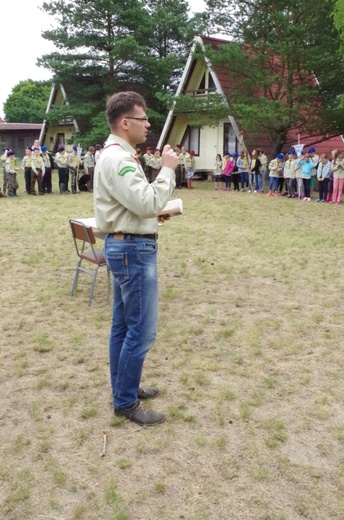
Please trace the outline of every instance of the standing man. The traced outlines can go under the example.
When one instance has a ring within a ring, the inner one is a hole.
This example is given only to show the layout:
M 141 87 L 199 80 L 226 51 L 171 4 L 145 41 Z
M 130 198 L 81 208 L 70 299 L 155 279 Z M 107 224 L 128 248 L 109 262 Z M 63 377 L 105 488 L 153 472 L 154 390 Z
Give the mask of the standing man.
M 114 279 L 114 297 L 113 314 L 109 345 L 111 386 L 113 395 L 115 415 L 124 417 L 142 426 L 156 425 L 165 419 L 165 414 L 145 408 L 141 403 L 141 399 L 153 399 L 159 395 L 159 389 L 154 387 L 144 389 L 140 387 L 141 374 L 145 356 L 155 340 L 158 320 L 158 289 L 156 257 L 157 253 L 157 234 L 159 214 L 171 196 L 175 186 L 175 169 L 178 163 L 176 155 L 169 145 L 165 146 L 162 155 L 162 168 L 155 182 L 149 184 L 141 165 L 135 156 L 137 144 L 145 142 L 150 125 L 146 113 L 146 102 L 140 94 L 128 91 L 115 94 L 107 100 L 106 113 L 111 133 L 97 162 L 94 180 L 94 198 L 96 223 L 99 229 L 107 234 L 104 247 L 106 260 Z

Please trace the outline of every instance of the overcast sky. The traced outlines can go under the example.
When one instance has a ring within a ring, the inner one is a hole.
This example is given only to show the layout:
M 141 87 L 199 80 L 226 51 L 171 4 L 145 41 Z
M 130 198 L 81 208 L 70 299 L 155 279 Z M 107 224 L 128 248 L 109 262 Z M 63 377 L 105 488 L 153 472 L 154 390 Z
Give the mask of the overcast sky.
M 2 23 L 0 34 L 0 47 L 2 50 L 3 63 L 10 63 L 10 66 L 3 68 L 0 80 L 0 117 L 4 118 L 3 104 L 11 93 L 13 87 L 23 80 L 31 79 L 36 81 L 41 80 L 48 80 L 52 77 L 50 71 L 36 66 L 37 58 L 54 50 L 54 47 L 51 42 L 44 40 L 41 36 L 42 31 L 50 29 L 53 21 L 52 17 L 40 11 L 38 7 L 42 6 L 44 0 L 12 0 L 9 4 L 11 12 L 10 19 L 6 19 L 6 22 Z M 201 11 L 205 8 L 204 0 L 188 0 L 194 12 Z

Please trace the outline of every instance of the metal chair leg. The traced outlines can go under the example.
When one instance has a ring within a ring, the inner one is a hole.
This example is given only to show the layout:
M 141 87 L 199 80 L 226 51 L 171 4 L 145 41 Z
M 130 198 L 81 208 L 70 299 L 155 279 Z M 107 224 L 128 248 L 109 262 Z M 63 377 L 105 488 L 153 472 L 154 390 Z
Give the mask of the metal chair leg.
M 99 267 L 98 265 L 94 273 L 93 277 L 93 281 L 92 285 L 91 290 L 89 301 L 89 306 L 91 305 L 92 301 L 93 294 L 96 282 L 97 275 Z

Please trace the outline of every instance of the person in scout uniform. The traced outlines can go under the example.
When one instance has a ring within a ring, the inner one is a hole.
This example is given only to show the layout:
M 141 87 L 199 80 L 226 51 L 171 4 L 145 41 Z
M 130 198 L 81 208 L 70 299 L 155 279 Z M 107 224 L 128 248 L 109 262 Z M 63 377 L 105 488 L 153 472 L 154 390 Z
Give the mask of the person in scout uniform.
M 54 167 L 54 161 L 52 155 L 46 150 L 48 150 L 46 146 L 42 146 L 41 149 L 41 156 L 43 160 L 45 171 L 42 183 L 42 189 L 43 193 L 52 193 L 52 174 Z
M 182 184 L 186 179 L 186 161 L 189 156 L 189 154 L 185 146 L 182 146 L 181 149 L 180 157 L 182 170 Z
M 146 149 L 146 153 L 143 155 L 145 162 L 145 173 L 148 180 L 150 183 L 152 180 L 152 164 L 153 156 L 151 152 L 151 148 L 149 145 Z
M 31 183 L 32 169 L 31 165 L 32 159 L 32 148 L 28 145 L 25 149 L 25 155 L 22 161 L 22 168 L 24 172 L 25 185 L 27 194 L 31 194 Z
M 88 177 L 87 184 L 88 191 L 92 192 L 93 190 L 93 180 L 94 174 L 95 160 L 94 156 L 95 152 L 95 148 L 92 146 L 90 146 L 84 158 L 84 174 Z
M 17 180 L 17 172 L 18 168 L 16 168 L 15 154 L 14 151 L 9 150 L 7 153 L 7 157 L 5 163 L 5 170 L 7 182 L 8 196 L 11 197 L 18 197 L 16 192 L 19 187 Z
M 57 151 L 55 158 L 56 163 L 58 168 L 60 194 L 68 194 L 67 188 L 68 176 L 68 155 L 65 150 L 64 146 L 60 146 Z
M 162 153 L 162 168 L 155 182 L 149 183 L 140 163 L 136 157 L 135 145 L 146 140 L 150 125 L 146 113 L 146 104 L 144 99 L 139 93 L 127 91 L 115 94 L 107 100 L 106 113 L 111 132 L 95 168 L 94 189 L 94 201 L 96 224 L 99 230 L 106 234 L 104 252 L 107 264 L 113 274 L 114 288 L 113 314 L 109 345 L 110 373 L 115 415 L 125 418 L 139 425 L 146 426 L 158 424 L 165 420 L 165 414 L 143 407 L 141 399 L 153 399 L 159 395 L 159 389 L 155 387 L 141 388 L 140 384 L 143 365 L 146 355 L 156 338 L 158 318 L 157 233 L 159 220 L 164 221 L 159 215 L 171 196 L 175 186 L 175 169 L 178 163 L 177 157 L 170 146 L 166 145 Z
M 78 154 L 78 148 L 77 146 L 73 146 L 73 150 L 71 154 L 69 156 L 68 160 L 71 173 L 71 185 L 72 193 L 75 194 L 77 193 L 77 184 L 79 176 L 79 172 L 80 160 Z
M 7 159 L 7 155 L 10 150 L 9 148 L 5 148 L 4 150 L 3 148 L 3 153 L 1 157 L 1 160 L 3 168 L 3 191 L 4 195 L 6 195 L 7 189 L 7 178 L 5 168 L 5 164 Z
M 151 164 L 152 168 L 152 171 L 151 182 L 154 182 L 156 179 L 161 169 L 162 165 L 161 161 L 160 150 L 156 149 L 154 152 L 154 153 Z
M 44 176 L 45 170 L 44 162 L 40 155 L 40 151 L 38 147 L 33 149 L 33 154 L 31 162 L 32 173 L 31 178 L 31 194 L 36 196 L 35 188 L 35 184 L 37 180 L 37 182 L 39 195 L 44 195 L 42 188 L 42 181 Z

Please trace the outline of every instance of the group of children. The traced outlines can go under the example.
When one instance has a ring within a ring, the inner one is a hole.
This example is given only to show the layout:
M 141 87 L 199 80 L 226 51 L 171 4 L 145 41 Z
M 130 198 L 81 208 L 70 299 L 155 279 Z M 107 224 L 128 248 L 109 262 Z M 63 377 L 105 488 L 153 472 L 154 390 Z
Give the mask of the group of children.
M 193 189 L 192 179 L 195 172 L 195 154 L 194 150 L 187 151 L 186 147 L 178 144 L 173 148 L 178 157 L 179 162 L 176 171 L 176 188 L 180 190 L 185 182 L 187 189 Z M 144 155 L 139 147 L 136 150 L 136 157 L 140 162 L 149 182 L 154 182 L 161 169 L 162 165 L 161 161 L 160 150 L 156 149 L 152 152 L 152 148 L 148 146 Z
M 289 198 L 298 198 L 305 201 L 311 201 L 311 192 L 315 187 L 316 179 L 318 183 L 319 196 L 317 202 L 328 202 L 340 204 L 344 188 L 344 150 L 332 150 L 331 161 L 327 154 L 317 155 L 315 148 L 311 147 L 307 152 L 297 156 L 294 150 L 290 150 L 286 155 L 280 153 L 269 162 L 266 155 L 262 151 L 254 150 L 250 158 L 246 150 L 242 151 L 239 156 L 236 152 L 232 154 L 225 153 L 223 161 L 219 153 L 216 157 L 214 172 L 214 189 L 222 189 L 222 183 L 226 184 L 224 190 L 230 191 L 232 182 L 234 183 L 234 191 L 239 191 L 239 181 L 241 185 L 241 191 L 260 193 L 264 192 L 266 174 L 269 173 L 268 197 L 272 196 L 285 195 Z
M 52 173 L 56 167 L 58 171 L 60 195 L 70 193 L 68 186 L 71 177 L 71 190 L 74 194 L 80 191 L 93 191 L 93 179 L 95 162 L 102 148 L 102 145 L 90 146 L 83 160 L 84 175 L 79 178 L 79 171 L 81 163 L 81 150 L 78 146 L 73 146 L 72 151 L 68 152 L 63 145 L 58 147 L 55 159 L 45 146 L 40 147 L 38 139 L 32 146 L 27 146 L 25 150 L 25 154 L 21 164 L 21 168 L 16 166 L 16 161 L 15 152 L 10 149 L 4 149 L 1 158 L 3 169 L 3 190 L 0 189 L 0 196 L 18 197 L 17 191 L 19 187 L 17 176 L 17 172 L 22 169 L 24 173 L 25 188 L 28 195 L 42 195 L 52 193 Z

